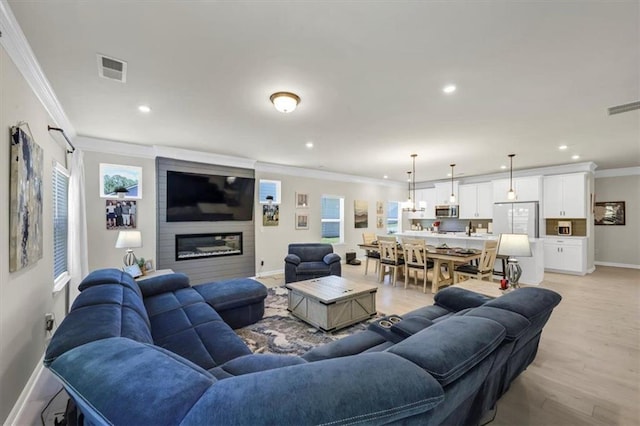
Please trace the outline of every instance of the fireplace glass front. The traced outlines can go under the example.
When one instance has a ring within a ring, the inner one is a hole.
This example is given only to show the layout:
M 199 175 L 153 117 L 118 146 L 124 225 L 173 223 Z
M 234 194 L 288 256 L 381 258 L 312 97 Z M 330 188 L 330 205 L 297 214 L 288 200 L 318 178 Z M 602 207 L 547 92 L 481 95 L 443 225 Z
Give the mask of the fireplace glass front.
M 197 234 L 184 234 L 175 236 L 176 248 L 176 261 L 186 260 L 198 258 L 217 257 L 221 256 L 242 255 L 243 251 L 242 246 L 242 232 L 235 233 L 219 233 Z

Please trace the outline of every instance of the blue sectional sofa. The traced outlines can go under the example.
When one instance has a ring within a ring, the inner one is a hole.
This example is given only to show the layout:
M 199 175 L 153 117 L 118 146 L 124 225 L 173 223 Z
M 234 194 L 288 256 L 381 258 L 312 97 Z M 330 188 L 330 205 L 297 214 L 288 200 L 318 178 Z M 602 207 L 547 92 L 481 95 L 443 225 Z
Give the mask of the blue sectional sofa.
M 359 424 L 478 424 L 492 410 L 513 379 L 534 360 L 543 327 L 561 296 L 547 289 L 521 288 L 494 300 L 457 288 L 446 288 L 435 295 L 435 304 L 400 316 L 390 316 L 371 324 L 368 330 L 316 348 L 300 357 L 251 353 L 218 313 L 215 304 L 234 305 L 239 309 L 254 305 L 263 293 L 247 279 L 237 290 L 243 297 L 234 297 L 233 285 L 216 283 L 189 287 L 186 277 L 179 274 L 138 282 L 116 270 L 102 270 L 91 273 L 80 286 L 81 291 L 70 312 L 55 333 L 45 355 L 45 364 L 62 382 L 79 409 L 79 420 L 86 424 L 160 425 Z

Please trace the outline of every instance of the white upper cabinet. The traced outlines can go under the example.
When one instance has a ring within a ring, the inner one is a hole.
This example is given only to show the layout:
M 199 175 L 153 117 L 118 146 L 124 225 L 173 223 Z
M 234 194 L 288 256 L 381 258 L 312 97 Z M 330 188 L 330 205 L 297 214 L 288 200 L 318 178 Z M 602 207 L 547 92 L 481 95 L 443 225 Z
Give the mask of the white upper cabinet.
M 492 184 L 490 183 L 482 183 L 478 184 L 460 185 L 459 190 L 460 197 L 459 202 L 460 206 L 459 215 L 460 219 L 491 219 L 493 215 Z
M 510 188 L 509 179 L 493 180 L 493 203 L 506 202 L 512 202 L 541 201 L 541 176 L 535 176 L 531 177 L 522 177 L 513 179 L 513 186 L 516 196 L 515 200 L 510 200 L 507 198 L 507 194 Z
M 565 175 L 545 176 L 543 182 L 544 195 L 543 204 L 543 212 L 545 218 L 587 218 L 586 193 L 586 174 L 582 173 L 574 173 Z
M 459 182 L 454 180 L 453 184 L 453 192 L 457 200 L 453 203 L 450 203 L 450 198 L 452 189 L 451 185 L 451 181 L 446 182 L 434 183 L 436 194 L 436 205 L 440 205 L 459 204 Z

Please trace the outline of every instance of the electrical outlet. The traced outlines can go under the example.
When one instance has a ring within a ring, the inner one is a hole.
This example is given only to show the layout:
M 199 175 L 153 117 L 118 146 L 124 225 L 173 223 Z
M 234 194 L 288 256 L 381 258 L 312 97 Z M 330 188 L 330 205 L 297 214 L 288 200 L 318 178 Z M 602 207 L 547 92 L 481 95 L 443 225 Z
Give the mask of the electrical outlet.
M 45 331 L 52 331 L 54 326 L 55 320 L 55 315 L 52 313 L 46 313 L 45 316 Z
M 264 260 L 261 260 L 260 266 L 264 266 Z

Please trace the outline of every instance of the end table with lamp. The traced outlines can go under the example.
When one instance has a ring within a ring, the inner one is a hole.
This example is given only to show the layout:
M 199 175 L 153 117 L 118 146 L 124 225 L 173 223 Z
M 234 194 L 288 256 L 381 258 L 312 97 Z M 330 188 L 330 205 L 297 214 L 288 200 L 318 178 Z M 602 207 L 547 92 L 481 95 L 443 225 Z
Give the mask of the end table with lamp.
M 518 282 L 522 274 L 522 270 L 518 262 L 517 257 L 531 257 L 532 255 L 528 234 L 507 234 L 503 233 L 500 236 L 498 251 L 498 255 L 503 255 L 508 256 L 508 261 L 506 273 L 506 277 L 509 281 L 509 285 L 512 287 L 519 287 Z
M 137 248 L 142 247 L 142 240 L 140 231 L 134 231 L 130 230 L 128 231 L 119 231 L 118 237 L 116 243 L 115 248 L 126 248 L 127 252 L 123 258 L 124 265 L 129 266 L 137 264 L 137 260 L 133 252 L 133 248 Z

